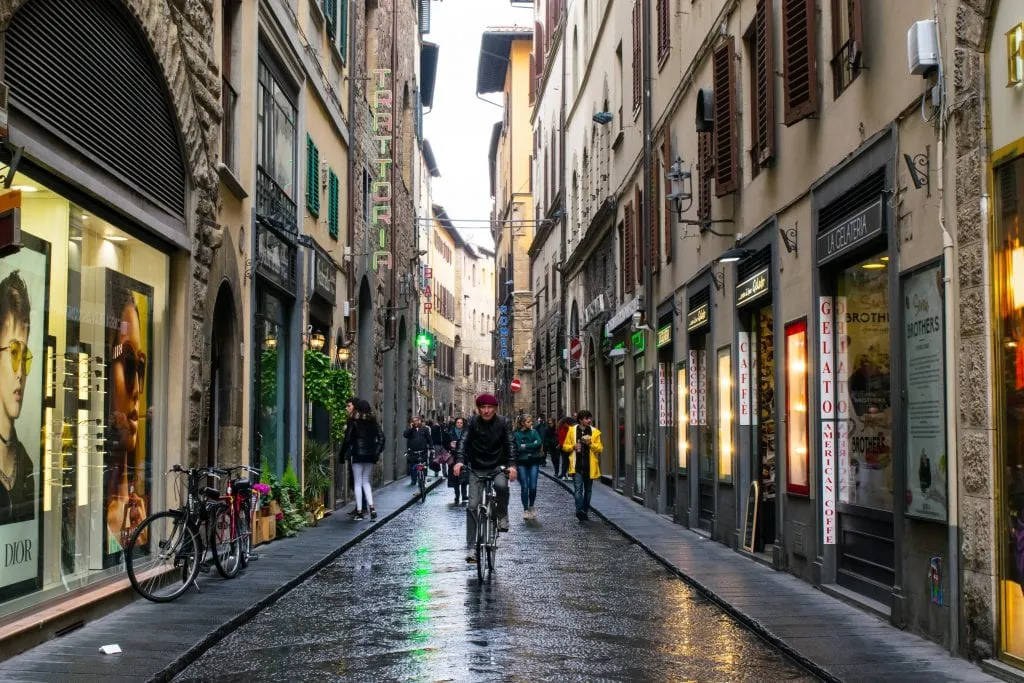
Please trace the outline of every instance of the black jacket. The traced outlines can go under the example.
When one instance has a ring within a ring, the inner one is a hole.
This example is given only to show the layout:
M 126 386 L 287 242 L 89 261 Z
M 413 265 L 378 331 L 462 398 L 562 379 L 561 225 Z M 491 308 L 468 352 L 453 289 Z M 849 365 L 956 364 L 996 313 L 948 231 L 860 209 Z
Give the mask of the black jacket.
M 373 422 L 361 420 L 351 420 L 347 426 L 341 449 L 342 458 L 350 458 L 353 463 L 376 463 L 385 447 L 385 436 L 381 427 Z
M 407 447 L 410 451 L 415 452 L 425 451 L 431 448 L 432 444 L 432 436 L 430 428 L 422 424 L 418 429 L 413 427 L 407 428 L 404 433 L 404 437 L 407 441 Z
M 491 421 L 487 422 L 476 416 L 470 418 L 462 439 L 459 443 L 456 463 L 468 464 L 471 469 L 479 471 L 491 470 L 502 465 L 514 467 L 516 456 L 513 429 L 510 421 L 504 417 L 496 415 Z
M 16 472 L 13 488 L 9 491 L 0 484 L 0 525 L 28 521 L 35 517 L 35 501 L 37 480 L 33 464 L 24 446 L 17 440 L 17 436 L 13 431 L 9 442 L 15 450 Z
M 545 430 L 542 437 L 543 445 L 543 451 L 546 453 L 557 453 L 559 450 L 557 442 L 557 429 L 549 426 L 545 426 Z
M 430 427 L 432 442 L 433 446 L 443 446 L 444 432 L 443 427 L 439 424 L 435 424 Z

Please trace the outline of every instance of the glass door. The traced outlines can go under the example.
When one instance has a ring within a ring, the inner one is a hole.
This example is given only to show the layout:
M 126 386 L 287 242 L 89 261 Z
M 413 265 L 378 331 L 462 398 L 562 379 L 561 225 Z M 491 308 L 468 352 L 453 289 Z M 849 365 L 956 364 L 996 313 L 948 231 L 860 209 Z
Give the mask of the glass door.
M 615 394 L 616 416 L 616 432 L 615 441 L 617 453 L 615 475 L 615 488 L 620 492 L 624 490 L 626 471 L 626 437 L 625 433 L 626 415 L 625 404 L 626 400 L 625 371 L 624 363 L 620 362 L 615 365 Z
M 647 458 L 650 438 L 650 405 L 651 389 L 649 377 L 645 370 L 645 360 L 643 356 L 637 356 L 634 360 L 635 371 L 634 384 L 634 435 L 633 461 L 634 468 L 633 497 L 643 499 L 645 494 Z

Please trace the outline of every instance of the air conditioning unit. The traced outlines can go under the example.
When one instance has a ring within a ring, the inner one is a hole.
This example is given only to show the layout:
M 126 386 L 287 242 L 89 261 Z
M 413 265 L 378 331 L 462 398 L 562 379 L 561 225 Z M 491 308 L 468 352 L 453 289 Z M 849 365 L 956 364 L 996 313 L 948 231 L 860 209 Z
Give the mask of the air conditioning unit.
M 937 29 L 935 20 L 922 20 L 914 23 L 908 31 L 907 40 L 908 62 L 909 70 L 912 75 L 919 75 L 926 76 L 938 67 L 939 63 Z

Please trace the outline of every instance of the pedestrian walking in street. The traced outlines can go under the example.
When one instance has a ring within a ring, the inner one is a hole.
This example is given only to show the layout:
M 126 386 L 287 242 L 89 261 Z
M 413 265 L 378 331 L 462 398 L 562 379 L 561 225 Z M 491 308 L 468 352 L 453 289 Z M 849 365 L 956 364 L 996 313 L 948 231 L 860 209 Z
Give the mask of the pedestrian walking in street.
M 576 424 L 576 420 L 574 416 L 566 416 L 558 423 L 556 440 L 559 453 L 559 461 L 556 467 L 556 477 L 563 480 L 569 479 L 569 453 L 564 448 L 565 443 L 569 432 Z
M 466 531 L 467 562 L 475 563 L 476 559 L 472 551 L 477 537 L 477 522 L 476 511 L 483 498 L 484 483 L 481 477 L 492 477 L 498 510 L 498 530 L 505 533 L 509 530 L 508 515 L 509 493 L 508 482 L 516 481 L 514 431 L 509 419 L 497 415 L 498 400 L 492 394 L 482 394 L 476 398 L 478 413 L 469 420 L 464 437 L 459 445 L 454 474 L 459 477 L 465 467 L 469 466 L 470 476 Z M 507 472 L 500 471 L 503 466 L 508 467 Z
M 452 463 L 448 473 L 447 487 L 454 489 L 455 497 L 455 505 L 468 504 L 469 470 L 465 469 L 459 476 L 454 473 L 454 458 L 465 433 L 465 419 L 459 416 L 448 430 L 446 437 L 449 452 L 452 458 Z
M 428 425 L 431 431 L 431 443 L 434 453 L 433 461 L 430 468 L 439 476 L 443 476 L 447 477 L 448 471 L 447 458 L 448 454 L 444 439 L 445 427 L 440 419 L 436 422 Z
M 536 498 L 537 486 L 540 466 L 545 457 L 542 451 L 542 440 L 533 427 L 533 418 L 529 415 L 524 415 L 521 419 L 519 429 L 514 433 L 517 453 L 517 466 L 520 483 L 521 497 L 523 508 L 523 520 L 529 520 L 536 519 L 534 505 Z
M 374 466 L 378 461 L 385 445 L 385 436 L 372 411 L 370 404 L 362 399 L 354 398 L 348 403 L 352 406 L 349 422 L 341 448 L 341 456 L 351 461 L 354 481 L 355 507 L 353 517 L 358 520 L 363 520 L 368 511 L 372 520 L 377 518 L 377 512 L 374 506 L 371 481 Z
M 430 430 L 423 422 L 423 416 L 415 416 L 403 435 L 407 442 L 407 449 L 406 453 L 410 478 L 410 486 L 415 486 L 417 483 L 415 465 L 419 462 L 425 462 L 432 447 L 432 435 Z
M 559 478 L 559 468 L 562 454 L 557 442 L 557 434 L 558 430 L 554 417 L 549 417 L 542 437 L 543 451 L 546 457 L 551 459 L 553 469 L 555 478 Z
M 576 513 L 577 519 L 582 522 L 587 521 L 590 508 L 593 480 L 600 477 L 599 457 L 603 449 L 599 430 L 592 426 L 592 414 L 586 409 L 578 412 L 579 424 L 569 429 L 562 450 L 570 456 L 569 475 L 573 477 Z

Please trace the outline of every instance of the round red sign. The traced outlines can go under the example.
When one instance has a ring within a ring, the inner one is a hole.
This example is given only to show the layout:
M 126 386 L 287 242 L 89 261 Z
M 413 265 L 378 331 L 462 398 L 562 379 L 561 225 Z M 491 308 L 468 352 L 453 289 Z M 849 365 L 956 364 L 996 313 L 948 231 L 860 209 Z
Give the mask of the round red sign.
M 582 355 L 582 345 L 581 340 L 577 338 L 573 338 L 570 342 L 570 356 L 572 360 L 579 360 Z
M 521 381 L 517 378 L 513 378 L 510 383 L 510 390 L 513 392 L 518 392 L 521 388 Z

